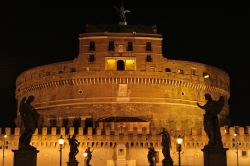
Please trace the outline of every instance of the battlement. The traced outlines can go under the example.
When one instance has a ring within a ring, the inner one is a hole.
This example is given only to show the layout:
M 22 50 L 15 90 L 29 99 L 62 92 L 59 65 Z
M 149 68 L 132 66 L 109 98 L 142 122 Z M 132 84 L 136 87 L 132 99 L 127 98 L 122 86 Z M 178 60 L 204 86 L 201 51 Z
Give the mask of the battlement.
M 69 128 L 68 133 L 64 127 L 59 128 L 53 127 L 50 128 L 44 127 L 36 130 L 32 138 L 31 144 L 37 148 L 41 147 L 54 148 L 58 148 L 58 140 L 61 135 L 65 140 L 65 145 L 63 145 L 67 147 L 69 146 L 67 141 L 68 137 L 73 135 L 76 131 L 77 136 L 77 140 L 80 142 L 80 146 L 83 147 L 108 148 L 114 148 L 118 143 L 125 143 L 128 147 L 133 148 L 144 148 L 148 147 L 152 144 L 157 148 L 161 148 L 161 140 L 160 129 L 153 129 L 150 134 L 145 127 L 143 128 L 142 133 L 138 134 L 137 128 L 134 128 L 133 132 L 128 132 L 128 130 L 123 128 L 119 130 L 111 131 L 108 127 L 104 130 L 97 128 L 93 129 L 92 127 L 87 128 L 87 133 L 84 132 L 84 128 L 79 127 L 77 131 L 72 127 Z M 235 132 L 238 138 L 237 138 L 240 142 L 239 149 L 249 149 L 250 147 L 249 134 L 250 136 L 250 126 L 245 127 L 241 127 L 237 126 L 231 127 L 226 126 L 221 128 L 222 139 L 224 146 L 228 148 L 233 148 L 235 145 L 233 138 L 235 138 Z M 176 139 L 179 134 L 184 138 L 183 145 L 183 149 L 201 148 L 205 146 L 208 140 L 206 135 L 203 129 L 196 129 L 194 128 L 187 131 L 170 131 L 172 138 L 172 144 L 174 148 L 176 145 Z M 18 147 L 18 141 L 20 134 L 20 128 L 7 128 L 3 129 L 0 129 L 0 135 L 7 134 L 7 139 L 9 148 L 14 149 Z M 4 139 L 0 139 L 1 143 Z

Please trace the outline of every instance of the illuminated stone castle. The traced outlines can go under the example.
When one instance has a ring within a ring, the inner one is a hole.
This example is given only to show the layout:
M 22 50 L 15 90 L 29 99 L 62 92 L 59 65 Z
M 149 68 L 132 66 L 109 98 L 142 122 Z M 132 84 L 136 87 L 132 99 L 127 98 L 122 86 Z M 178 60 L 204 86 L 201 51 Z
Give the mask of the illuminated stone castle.
M 64 127 L 71 126 L 94 127 L 98 126 L 102 128 L 108 127 L 115 129 L 118 127 L 127 127 L 131 130 L 135 127 L 141 130 L 142 127 L 147 127 L 149 132 L 149 126 L 158 128 L 165 127 L 171 130 L 184 130 L 189 128 L 202 126 L 202 117 L 203 113 L 196 105 L 197 101 L 201 102 L 204 101 L 204 93 L 210 93 L 215 99 L 222 95 L 224 96 L 227 102 L 230 96 L 229 87 L 229 77 L 226 73 L 219 69 L 208 65 L 186 61 L 172 60 L 163 57 L 162 52 L 162 35 L 157 34 L 156 27 L 138 26 L 87 26 L 86 33 L 79 35 L 79 54 L 78 58 L 71 61 L 63 62 L 41 66 L 28 70 L 19 75 L 16 84 L 16 98 L 19 103 L 23 96 L 35 95 L 34 107 L 40 110 L 41 118 L 40 126 Z M 228 105 L 226 104 L 220 116 L 220 120 L 222 124 L 226 124 L 229 111 Z M 125 122 L 120 126 L 112 126 L 112 122 L 120 121 Z M 139 123 L 134 126 L 134 122 Z
M 66 141 L 63 152 L 65 166 L 68 159 L 69 146 L 66 139 L 76 131 L 77 138 L 81 143 L 79 148 L 80 152 L 77 157 L 79 163 L 84 163 L 82 154 L 86 147 L 94 148 L 93 154 L 92 165 L 97 166 L 113 165 L 144 166 L 148 165 L 147 156 L 148 147 L 152 144 L 159 153 L 159 166 L 163 157 L 161 151 L 161 138 L 159 134 L 162 128 L 166 128 L 172 135 L 172 145 L 171 154 L 175 165 L 178 162 L 175 139 L 178 135 L 183 136 L 182 165 L 203 165 L 203 155 L 201 150 L 207 142 L 207 138 L 203 130 L 202 121 L 204 112 L 196 106 L 196 102 L 205 103 L 204 94 L 209 92 L 216 101 L 221 95 L 225 97 L 225 105 L 219 117 L 221 125 L 226 125 L 228 121 L 229 107 L 227 103 L 230 95 L 229 75 L 223 71 L 215 67 L 200 63 L 168 59 L 162 55 L 162 35 L 158 34 L 156 26 L 143 26 L 117 25 L 95 26 L 87 25 L 85 34 L 79 34 L 79 54 L 77 58 L 71 61 L 61 62 L 37 67 L 26 71 L 19 75 L 16 82 L 16 98 L 19 103 L 23 97 L 31 95 L 35 96 L 34 106 L 41 116 L 39 123 L 39 127 L 33 137 L 32 144 L 38 148 L 38 166 L 51 166 L 59 164 L 58 139 L 62 134 Z M 248 155 L 250 145 L 249 141 L 248 128 L 226 128 L 221 129 L 225 147 L 235 147 L 232 142 L 233 134 L 237 132 L 241 142 L 239 155 L 244 162 L 250 162 L 250 158 L 244 157 Z M 9 148 L 17 148 L 20 129 L 16 128 L 12 133 L 8 127 L 5 131 L 9 137 Z M 227 153 L 229 166 L 235 160 L 235 149 L 231 149 Z M 6 162 L 12 163 L 13 155 L 11 151 L 7 152 Z M 19 110 L 17 110 L 17 126 L 21 125 Z

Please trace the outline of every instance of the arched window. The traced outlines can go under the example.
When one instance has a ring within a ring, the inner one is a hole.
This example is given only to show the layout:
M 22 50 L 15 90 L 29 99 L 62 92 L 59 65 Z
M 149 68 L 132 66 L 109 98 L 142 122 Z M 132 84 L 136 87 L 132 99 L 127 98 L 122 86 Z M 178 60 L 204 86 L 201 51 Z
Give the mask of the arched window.
M 117 70 L 121 70 L 119 71 L 124 70 L 125 70 L 125 65 L 123 60 L 118 60 L 117 63 Z

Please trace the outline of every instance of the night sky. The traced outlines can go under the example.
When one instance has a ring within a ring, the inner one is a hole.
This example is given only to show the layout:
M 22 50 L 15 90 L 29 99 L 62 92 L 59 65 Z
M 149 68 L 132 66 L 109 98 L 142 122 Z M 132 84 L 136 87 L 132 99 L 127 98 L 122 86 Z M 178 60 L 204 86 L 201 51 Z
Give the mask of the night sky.
M 231 121 L 230 125 L 250 125 L 250 110 L 249 106 L 250 96 L 250 82 L 249 75 L 250 71 L 249 54 L 249 9 L 207 8 L 169 8 L 162 4 L 157 4 L 147 3 L 139 4 L 132 1 L 124 1 L 125 7 L 132 11 L 127 16 L 127 21 L 130 25 L 134 24 L 157 25 L 159 33 L 164 34 L 163 47 L 163 55 L 170 59 L 176 59 L 192 61 L 204 63 L 221 68 L 229 74 L 231 79 L 231 97 L 229 102 L 231 111 L 230 116 Z M 115 0 L 105 3 L 96 5 L 99 1 L 94 1 L 86 3 L 78 8 L 40 8 L 37 6 L 26 8 L 0 8 L 0 15 L 0 93 L 1 97 L 0 108 L 0 126 L 14 126 L 14 122 L 16 111 L 15 88 L 15 78 L 22 72 L 30 68 L 40 65 L 69 60 L 76 58 L 78 53 L 78 34 L 84 33 L 86 24 L 118 24 L 119 18 L 113 6 L 120 6 L 120 2 Z

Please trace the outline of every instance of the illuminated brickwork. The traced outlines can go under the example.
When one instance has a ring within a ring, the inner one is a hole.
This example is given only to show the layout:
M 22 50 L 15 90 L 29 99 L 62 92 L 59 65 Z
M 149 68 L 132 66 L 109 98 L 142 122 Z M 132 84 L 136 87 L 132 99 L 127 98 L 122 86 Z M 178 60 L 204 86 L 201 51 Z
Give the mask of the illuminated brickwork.
M 162 36 L 154 31 L 150 31 L 147 33 L 140 33 L 140 29 L 135 32 L 132 25 L 132 32 L 106 32 L 92 31 L 79 35 L 80 42 L 78 58 L 74 60 L 41 66 L 28 70 L 19 75 L 16 84 L 16 98 L 18 102 L 25 96 L 31 95 L 35 95 L 35 106 L 39 111 L 42 116 L 40 126 L 55 126 L 62 127 L 64 119 L 68 119 L 68 127 L 77 120 L 84 128 L 85 120 L 90 118 L 95 121 L 101 118 L 114 117 L 138 117 L 151 123 L 152 127 L 162 127 L 167 126 L 172 130 L 176 129 L 180 130 L 202 125 L 202 116 L 203 112 L 196 106 L 196 101 L 204 102 L 204 94 L 209 92 L 215 100 L 221 95 L 225 96 L 226 102 L 224 109 L 220 115 L 221 124 L 227 124 L 227 117 L 229 112 L 229 108 L 227 102 L 230 96 L 229 87 L 229 79 L 228 74 L 217 68 L 203 64 L 192 62 L 176 60 L 171 60 L 163 57 L 162 52 Z M 21 118 L 18 118 L 18 125 Z
M 126 162 L 136 162 L 136 166 L 143 166 L 147 165 L 147 156 L 148 148 L 152 143 L 158 152 L 159 150 L 159 156 L 160 162 L 163 158 L 161 151 L 161 136 L 159 135 L 160 131 L 156 129 L 151 131 L 151 134 L 147 134 L 146 128 L 140 135 L 135 127 L 133 132 L 129 132 L 125 129 L 115 130 L 111 130 L 107 127 L 104 131 L 97 127 L 94 134 L 93 128 L 88 128 L 87 134 L 84 134 L 84 130 L 81 126 L 77 131 L 77 138 L 80 143 L 79 152 L 76 159 L 80 162 L 79 166 L 83 164 L 83 153 L 88 146 L 94 149 L 93 154 L 92 165 L 100 166 L 109 163 L 115 162 L 117 158 L 117 145 L 120 144 L 125 145 L 127 153 L 126 154 Z M 34 146 L 40 151 L 38 154 L 38 166 L 51 165 L 59 165 L 59 147 L 58 140 L 61 134 L 65 140 L 65 144 L 63 147 L 63 164 L 66 166 L 66 162 L 68 161 L 68 157 L 69 147 L 67 139 L 69 135 L 73 135 L 74 131 L 74 128 L 69 128 L 68 135 L 65 128 L 44 128 L 39 129 L 33 136 L 31 143 Z M 236 165 L 236 148 L 232 138 L 235 138 L 234 133 L 238 133 L 238 139 L 240 143 L 238 147 L 239 159 L 240 165 L 245 166 L 249 165 L 250 159 L 249 157 L 250 153 L 250 146 L 249 139 L 250 127 L 243 128 L 241 127 L 222 127 L 221 130 L 224 147 L 228 147 L 227 156 L 228 166 Z M 184 132 L 184 141 L 182 147 L 182 152 L 181 157 L 183 165 L 198 166 L 203 165 L 203 155 L 201 150 L 207 143 L 207 138 L 204 132 L 200 129 L 193 128 Z M 5 162 L 6 166 L 13 165 L 13 153 L 11 150 L 17 148 L 20 129 L 16 127 L 12 134 L 9 127 L 4 130 L 7 134 L 8 148 L 5 152 Z M 171 156 L 174 160 L 174 164 L 178 164 L 178 155 L 176 149 L 176 136 L 180 134 L 179 132 L 171 132 L 172 140 Z M 3 143 L 1 138 L 0 142 L 1 146 Z
M 35 96 L 34 106 L 40 114 L 39 131 L 34 137 L 33 144 L 41 151 L 38 155 L 38 165 L 55 165 L 59 156 L 57 140 L 60 134 L 64 135 L 73 132 L 73 126 L 78 129 L 78 139 L 81 143 L 80 153 L 84 151 L 87 145 L 95 148 L 93 160 L 93 165 L 101 165 L 105 163 L 111 165 L 117 162 L 116 147 L 126 147 L 126 161 L 118 162 L 127 162 L 131 166 L 135 164 L 143 166 L 147 165 L 147 149 L 151 142 L 160 153 L 160 159 L 162 160 L 159 132 L 164 127 L 174 136 L 181 133 L 184 137 L 183 163 L 187 165 L 201 165 L 203 160 L 201 149 L 207 141 L 202 129 L 202 120 L 204 112 L 196 106 L 197 102 L 205 104 L 204 94 L 209 92 L 216 101 L 221 95 L 225 97 L 225 105 L 219 117 L 221 125 L 226 125 L 228 120 L 229 107 L 227 102 L 230 96 L 230 83 L 228 74 L 218 68 L 204 64 L 193 62 L 167 59 L 162 55 L 162 35 L 156 33 L 155 27 L 127 26 L 89 26 L 86 33 L 79 35 L 79 54 L 77 58 L 71 61 L 60 62 L 37 67 L 23 72 L 18 77 L 16 83 L 16 98 L 19 103 L 23 97 L 31 95 Z M 10 137 L 14 149 L 17 145 L 18 135 Z M 177 156 L 173 139 L 172 156 L 177 164 Z M 17 110 L 17 125 L 20 126 L 19 110 Z M 68 145 L 64 146 L 64 157 L 68 152 Z M 81 153 L 77 157 L 80 164 L 83 160 Z M 65 163 L 68 158 L 63 158 Z

